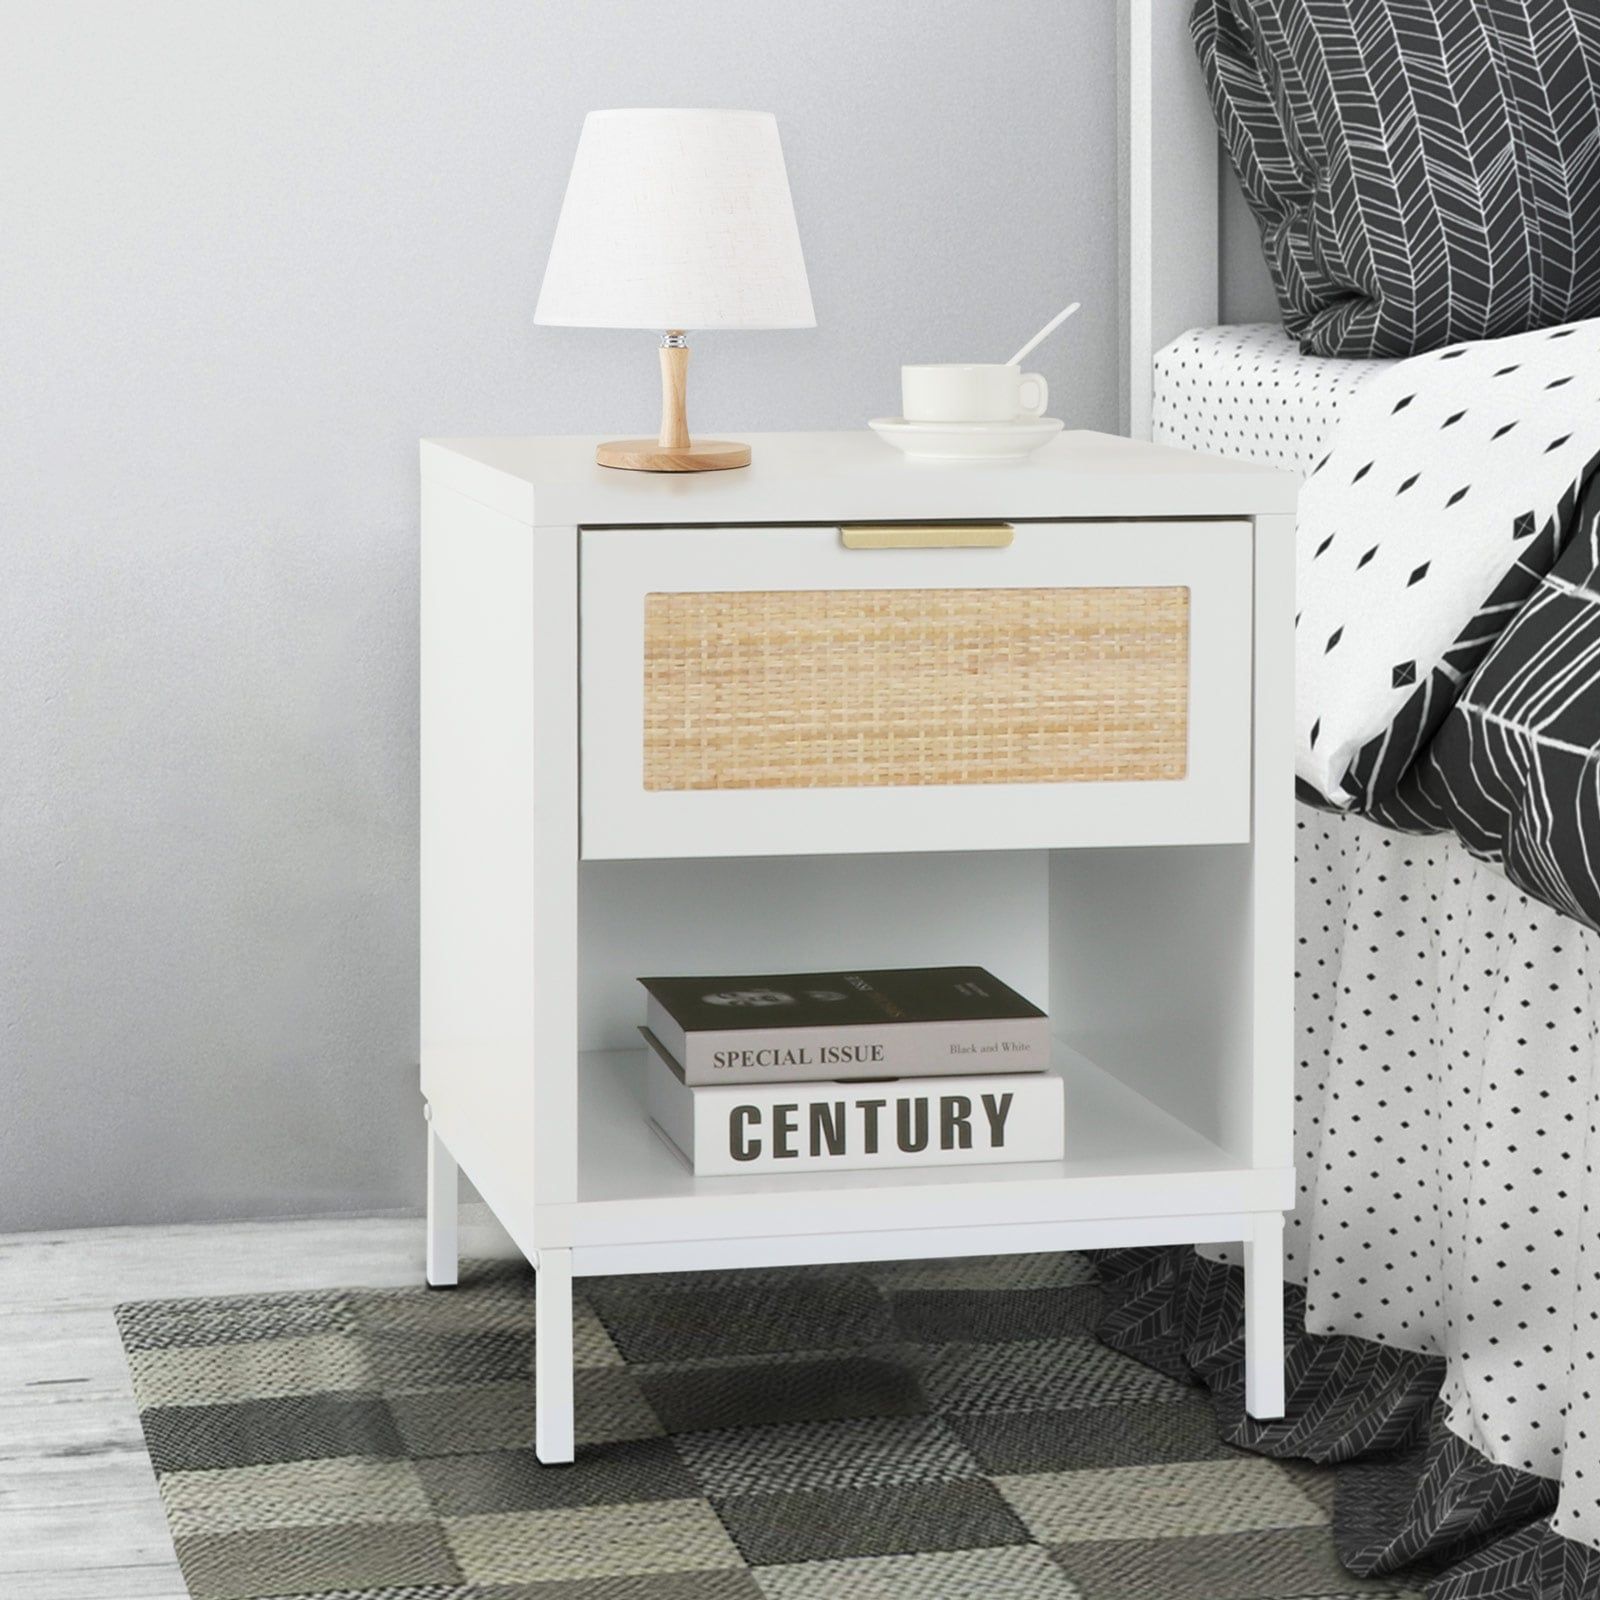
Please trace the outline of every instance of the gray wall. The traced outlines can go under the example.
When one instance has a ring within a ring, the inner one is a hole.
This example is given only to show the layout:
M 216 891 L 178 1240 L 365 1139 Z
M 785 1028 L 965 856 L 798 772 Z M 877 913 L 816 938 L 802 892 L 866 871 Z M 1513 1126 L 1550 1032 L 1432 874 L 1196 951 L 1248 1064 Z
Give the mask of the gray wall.
M 653 430 L 657 376 L 648 336 L 532 328 L 533 299 L 582 115 L 593 106 L 676 104 L 770 108 L 780 120 L 819 319 L 817 331 L 698 339 L 690 415 L 703 432 L 852 426 L 894 408 L 900 360 L 1000 358 L 1070 297 L 1086 309 L 1040 358 L 1068 423 L 1111 427 L 1115 412 L 1114 7 L 1103 0 L 681 0 L 675 4 L 564 0 L 144 0 L 99 4 L 7 0 L 0 80 L 0 1192 L 0 1229 L 402 1207 L 420 1199 L 416 1065 L 416 460 L 419 434 Z
M 1247 206 L 1242 191 L 1223 153 L 1220 164 L 1219 253 L 1219 320 L 1225 323 L 1278 322 L 1279 318 L 1276 297 L 1262 251 L 1259 227 Z

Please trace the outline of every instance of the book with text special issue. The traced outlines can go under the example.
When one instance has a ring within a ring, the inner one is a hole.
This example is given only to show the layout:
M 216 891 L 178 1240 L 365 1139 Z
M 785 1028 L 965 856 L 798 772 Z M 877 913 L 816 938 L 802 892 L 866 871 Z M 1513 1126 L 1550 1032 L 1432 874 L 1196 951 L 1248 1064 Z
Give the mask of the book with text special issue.
M 900 1076 L 956 1076 L 1043 1071 L 1050 1059 L 1050 1024 L 1046 1013 L 981 967 L 941 967 L 708 977 L 650 977 L 639 980 L 648 993 L 647 1026 L 681 1068 L 688 1084 L 786 1082 Z

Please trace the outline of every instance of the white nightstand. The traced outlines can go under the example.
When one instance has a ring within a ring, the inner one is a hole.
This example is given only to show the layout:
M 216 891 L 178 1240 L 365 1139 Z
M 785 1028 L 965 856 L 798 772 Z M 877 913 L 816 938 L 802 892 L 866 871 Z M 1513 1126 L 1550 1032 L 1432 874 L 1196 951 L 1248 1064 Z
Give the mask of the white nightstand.
M 1022 465 L 909 464 L 866 433 L 757 435 L 750 469 L 685 478 L 598 468 L 592 438 L 427 441 L 422 447 L 422 1088 L 430 1109 L 428 1281 L 454 1283 L 457 1161 L 537 1270 L 537 1454 L 547 1463 L 572 1459 L 571 1279 L 590 1274 L 1243 1240 L 1248 1282 L 1248 1410 L 1259 1418 L 1282 1414 L 1281 1214 L 1292 1205 L 1292 660 L 1294 479 L 1282 474 L 1093 434 L 1067 434 Z M 694 1178 L 644 1123 L 638 973 L 985 964 L 1053 1015 L 1067 1095 L 1067 1158 L 1057 1163 L 765 1178 Z M 947 526 L 908 548 L 851 548 L 846 525 L 1010 522 L 1010 543 L 950 548 L 967 530 Z

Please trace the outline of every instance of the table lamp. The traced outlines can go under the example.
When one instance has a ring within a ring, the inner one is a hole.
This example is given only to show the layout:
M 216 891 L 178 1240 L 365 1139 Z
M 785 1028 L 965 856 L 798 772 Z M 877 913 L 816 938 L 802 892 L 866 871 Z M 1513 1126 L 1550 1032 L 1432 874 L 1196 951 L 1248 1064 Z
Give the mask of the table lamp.
M 770 113 L 682 109 L 591 111 L 584 121 L 534 317 L 537 325 L 661 329 L 662 417 L 659 438 L 613 440 L 596 448 L 600 465 L 637 470 L 683 472 L 742 467 L 751 460 L 747 443 L 691 439 L 686 420 L 687 330 L 814 328 L 815 319 L 776 122 Z

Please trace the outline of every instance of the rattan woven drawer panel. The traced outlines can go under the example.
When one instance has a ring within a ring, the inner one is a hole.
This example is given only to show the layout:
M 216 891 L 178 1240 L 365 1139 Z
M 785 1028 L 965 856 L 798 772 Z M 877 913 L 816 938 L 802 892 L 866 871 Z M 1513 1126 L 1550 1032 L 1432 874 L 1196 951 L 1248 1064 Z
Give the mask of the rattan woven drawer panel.
M 655 791 L 1180 780 L 1186 773 L 1189 687 L 1189 590 L 1183 587 L 831 590 L 649 593 L 645 603 L 644 788 Z

